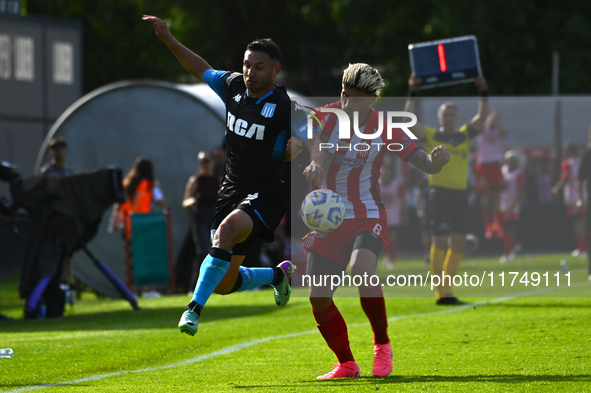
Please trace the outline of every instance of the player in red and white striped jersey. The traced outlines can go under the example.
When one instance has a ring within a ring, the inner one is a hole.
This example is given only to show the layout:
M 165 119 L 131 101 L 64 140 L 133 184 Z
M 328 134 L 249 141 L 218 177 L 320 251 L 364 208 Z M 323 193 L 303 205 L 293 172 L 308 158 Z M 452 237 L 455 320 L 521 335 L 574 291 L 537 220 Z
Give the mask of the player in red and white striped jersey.
M 351 275 L 375 275 L 377 259 L 384 246 L 388 244 L 387 215 L 380 193 L 379 179 L 382 162 L 385 154 L 392 153 L 427 173 L 438 173 L 449 160 L 449 150 L 441 146 L 434 148 L 430 155 L 416 145 L 399 129 L 394 129 L 388 139 L 387 125 L 377 112 L 370 107 L 383 87 L 383 81 L 378 71 L 366 64 L 358 63 L 349 66 L 344 72 L 342 83 L 341 101 L 323 107 L 344 110 L 354 128 L 357 115 L 357 132 L 351 131 L 350 139 L 340 139 L 336 114 L 320 112 L 326 123 L 316 125 L 315 148 L 324 150 L 304 171 L 309 181 L 318 172 L 314 170 L 319 164 L 324 168 L 325 186 L 339 193 L 346 206 L 345 220 L 337 229 L 329 233 L 310 232 L 303 238 L 303 246 L 308 252 L 307 276 L 313 276 L 340 275 L 351 261 Z M 335 289 L 328 286 L 315 286 L 310 281 L 310 299 L 318 328 L 339 362 L 331 372 L 318 378 L 322 379 L 360 376 L 359 369 L 349 346 L 346 323 L 332 300 Z M 387 319 L 381 286 L 359 286 L 362 307 L 370 321 L 374 334 L 374 360 L 373 375 L 386 376 L 392 371 L 392 351 L 387 331 Z M 375 135 L 381 127 L 382 134 L 372 139 L 361 138 L 358 134 Z
M 563 190 L 564 202 L 567 216 L 573 221 L 573 227 L 577 243 L 577 247 L 571 254 L 572 256 L 586 258 L 588 250 L 586 238 L 585 224 L 584 221 L 586 214 L 584 207 L 577 207 L 577 200 L 576 181 L 581 159 L 576 145 L 568 143 L 564 146 L 563 153 L 565 158 L 561 164 L 561 172 L 560 179 L 552 189 L 552 193 L 555 198 L 562 188 Z M 586 199 L 586 194 L 583 198 Z
M 502 219 L 504 232 L 503 240 L 504 244 L 504 251 L 500 259 L 500 263 L 505 263 L 514 259 L 516 254 L 520 251 L 521 246 L 516 240 L 516 231 L 522 204 L 525 198 L 525 186 L 524 175 L 520 167 L 520 163 L 517 154 L 512 151 L 505 152 L 505 164 L 502 168 L 503 181 L 506 186 L 500 196 L 500 211 L 502 215 Z
M 395 154 L 406 162 L 419 148 L 401 129 L 393 129 L 391 140 L 386 137 L 386 127 L 384 123 L 382 135 L 372 140 L 364 139 L 355 134 L 348 140 L 340 140 L 337 122 L 337 116 L 329 113 L 324 115 L 327 124 L 320 133 L 320 140 L 332 146 L 326 149 L 329 163 L 325 167 L 327 188 L 334 190 L 344 199 L 346 206 L 346 214 L 345 219 L 360 218 L 377 218 L 384 219 L 386 215 L 381 198 L 378 180 L 384 156 L 389 153 Z M 359 125 L 359 132 L 365 134 L 374 134 L 378 128 L 379 115 L 373 108 L 368 108 L 367 120 L 363 125 Z M 324 107 L 341 109 L 341 102 L 337 102 Z

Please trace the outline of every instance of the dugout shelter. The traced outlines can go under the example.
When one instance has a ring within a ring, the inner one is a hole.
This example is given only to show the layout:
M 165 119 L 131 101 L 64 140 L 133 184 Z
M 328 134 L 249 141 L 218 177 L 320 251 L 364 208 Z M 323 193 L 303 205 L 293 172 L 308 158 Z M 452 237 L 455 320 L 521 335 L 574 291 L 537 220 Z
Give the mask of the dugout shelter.
M 151 80 L 122 81 L 107 85 L 84 96 L 68 108 L 59 118 L 50 130 L 41 147 L 35 165 L 35 173 L 49 159 L 48 144 L 52 137 L 64 137 L 69 143 L 68 165 L 77 173 L 110 166 L 121 168 L 124 175 L 130 170 L 137 156 L 149 157 L 154 164 L 155 176 L 159 181 L 171 213 L 173 251 L 175 255 L 189 226 L 188 215 L 181 205 L 187 179 L 197 171 L 197 153 L 202 150 L 208 150 L 221 145 L 225 127 L 225 106 L 206 84 L 180 85 Z M 124 245 L 120 232 L 108 234 L 107 227 L 110 212 L 106 212 L 95 237 L 89 245 L 95 255 L 107 264 L 121 280 L 125 279 L 125 262 Z M 79 253 L 74 256 L 73 266 L 76 277 L 100 293 L 119 298 L 119 293 L 106 278 L 91 265 L 85 255 Z

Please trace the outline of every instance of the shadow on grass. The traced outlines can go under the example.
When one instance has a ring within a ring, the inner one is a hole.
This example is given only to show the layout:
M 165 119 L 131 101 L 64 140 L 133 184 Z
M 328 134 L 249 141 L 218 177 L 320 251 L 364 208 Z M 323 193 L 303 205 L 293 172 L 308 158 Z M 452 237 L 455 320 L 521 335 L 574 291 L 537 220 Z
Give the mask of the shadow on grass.
M 372 386 L 372 390 L 379 390 L 380 385 L 423 383 L 445 383 L 449 382 L 460 383 L 490 383 L 513 384 L 533 383 L 542 382 L 553 383 L 576 382 L 586 383 L 591 382 L 591 375 L 586 374 L 572 375 L 533 375 L 508 374 L 504 375 L 466 375 L 460 376 L 426 375 L 400 376 L 392 375 L 384 378 L 368 377 L 334 379 L 324 380 L 306 380 L 294 381 L 288 384 L 282 385 L 232 385 L 233 388 L 260 391 L 266 389 L 278 391 L 299 386 L 304 387 L 311 387 L 316 386 L 320 389 L 330 387 L 336 387 L 349 388 L 355 386 L 359 387 L 368 386 Z
M 75 331 L 143 329 L 155 329 L 175 327 L 183 311 L 183 307 L 174 307 L 172 308 L 144 308 L 139 311 L 121 310 L 80 315 L 73 315 L 57 318 L 30 320 L 9 320 L 0 322 L 0 331 L 20 333 L 48 331 Z M 211 305 L 204 309 L 200 321 L 200 325 L 219 320 L 248 317 L 272 313 L 280 310 L 275 304 L 262 306 L 258 305 L 247 306 L 243 305 L 237 306 Z

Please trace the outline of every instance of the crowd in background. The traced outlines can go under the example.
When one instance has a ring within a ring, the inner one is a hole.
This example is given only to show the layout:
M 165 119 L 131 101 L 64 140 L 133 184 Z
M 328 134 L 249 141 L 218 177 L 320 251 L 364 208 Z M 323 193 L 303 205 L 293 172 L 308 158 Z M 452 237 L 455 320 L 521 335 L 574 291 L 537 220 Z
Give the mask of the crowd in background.
M 514 160 L 522 175 L 523 198 L 521 206 L 547 208 L 571 204 L 577 200 L 566 201 L 563 192 L 553 192 L 553 188 L 561 178 L 561 173 L 553 149 L 544 147 L 513 149 L 503 148 L 504 154 L 503 165 L 507 167 L 510 160 Z M 409 228 L 410 221 L 416 214 L 420 227 L 425 261 L 428 262 L 428 247 L 430 240 L 430 234 L 428 230 L 426 200 L 428 186 L 426 181 L 427 177 L 415 170 L 412 166 L 405 163 L 401 165 L 389 160 L 385 160 L 384 173 L 394 173 L 393 177 L 389 175 L 383 176 L 380 180 L 382 191 L 393 188 L 392 184 L 396 184 L 403 192 L 397 191 L 388 195 L 388 216 L 400 217 L 398 223 L 393 226 L 393 233 L 402 232 Z M 482 210 L 479 201 L 479 194 L 476 183 L 477 147 L 478 142 L 475 138 L 471 146 L 468 175 L 470 210 L 476 214 Z M 386 267 L 393 268 L 396 257 L 396 235 L 390 240 L 394 243 L 384 252 L 384 263 Z M 587 257 L 586 245 L 581 245 L 581 232 L 575 227 L 573 233 L 577 246 L 572 252 L 572 256 Z M 563 155 L 565 161 L 570 157 L 579 157 L 585 147 L 566 143 Z M 507 189 L 507 184 L 503 183 L 499 189 L 501 196 Z M 565 151 L 568 147 L 572 152 L 569 157 Z M 577 216 L 584 218 L 583 212 L 579 212 Z M 508 252 L 499 250 L 507 258 Z M 413 251 L 401 246 L 402 251 Z M 571 212 L 565 211 L 566 216 L 572 216 Z M 482 237 L 486 239 L 485 232 L 482 230 Z M 473 232 L 479 232 L 477 228 L 473 228 Z M 573 173 L 573 181 L 577 173 Z M 388 193 L 384 192 L 384 200 Z

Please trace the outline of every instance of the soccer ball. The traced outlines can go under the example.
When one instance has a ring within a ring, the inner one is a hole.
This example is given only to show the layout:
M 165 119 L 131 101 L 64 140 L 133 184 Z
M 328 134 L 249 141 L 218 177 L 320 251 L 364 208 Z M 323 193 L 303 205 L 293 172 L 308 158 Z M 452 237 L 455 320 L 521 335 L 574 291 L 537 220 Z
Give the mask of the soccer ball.
M 340 196 L 335 192 L 329 189 L 320 189 L 311 192 L 305 198 L 302 204 L 301 210 L 302 214 L 302 218 L 307 227 L 311 230 L 324 233 L 332 231 L 339 227 L 343 222 L 345 215 L 345 205 Z

